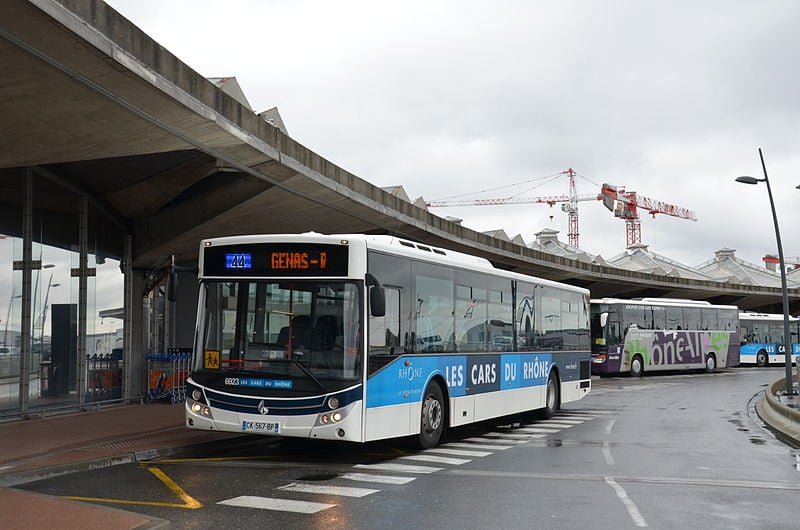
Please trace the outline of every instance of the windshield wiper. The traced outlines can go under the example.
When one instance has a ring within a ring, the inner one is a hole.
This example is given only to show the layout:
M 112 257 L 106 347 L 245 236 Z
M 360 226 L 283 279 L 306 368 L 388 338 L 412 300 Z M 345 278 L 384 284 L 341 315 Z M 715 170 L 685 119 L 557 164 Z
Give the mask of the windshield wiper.
M 322 384 L 318 378 L 314 376 L 312 372 L 311 372 L 296 359 L 294 358 L 288 359 L 271 359 L 266 362 L 276 362 L 291 363 L 297 366 L 306 375 L 313 381 L 318 385 L 321 390 L 326 390 L 326 387 Z

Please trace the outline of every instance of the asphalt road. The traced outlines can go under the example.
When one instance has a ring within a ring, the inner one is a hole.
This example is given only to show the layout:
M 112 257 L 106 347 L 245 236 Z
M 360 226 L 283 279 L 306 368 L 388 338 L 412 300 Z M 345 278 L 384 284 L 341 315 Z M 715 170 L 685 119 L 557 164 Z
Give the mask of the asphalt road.
M 562 410 L 552 421 L 515 418 L 452 430 L 445 445 L 420 453 L 401 441 L 353 445 L 243 436 L 222 444 L 195 447 L 185 458 L 119 466 L 25 484 L 24 489 L 78 499 L 169 519 L 175 528 L 523 528 L 797 528 L 800 523 L 800 452 L 778 441 L 761 424 L 753 409 L 753 397 L 781 375 L 780 368 L 739 368 L 711 374 L 683 374 L 594 380 L 592 394 Z

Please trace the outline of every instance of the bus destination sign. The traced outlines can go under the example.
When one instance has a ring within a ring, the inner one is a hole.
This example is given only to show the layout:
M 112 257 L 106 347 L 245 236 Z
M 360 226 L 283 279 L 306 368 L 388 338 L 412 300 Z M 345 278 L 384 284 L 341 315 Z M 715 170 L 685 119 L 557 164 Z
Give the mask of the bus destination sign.
M 349 255 L 347 246 L 341 245 L 301 243 L 264 243 L 208 247 L 204 247 L 204 276 L 268 276 L 280 277 L 303 276 L 347 276 Z

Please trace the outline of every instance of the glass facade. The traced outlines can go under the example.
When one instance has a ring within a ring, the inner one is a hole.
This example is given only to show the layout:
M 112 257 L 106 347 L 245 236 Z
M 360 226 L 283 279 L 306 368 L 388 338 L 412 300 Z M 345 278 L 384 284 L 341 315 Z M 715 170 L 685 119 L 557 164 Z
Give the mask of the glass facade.
M 91 206 L 86 198 L 33 171 L 22 171 L 2 178 L 7 203 L 0 218 L 0 292 L 2 327 L 0 350 L 0 418 L 42 413 L 47 410 L 68 408 L 88 403 L 121 399 L 123 392 L 123 307 L 124 277 L 118 256 L 115 260 L 100 249 L 101 234 L 108 222 Z

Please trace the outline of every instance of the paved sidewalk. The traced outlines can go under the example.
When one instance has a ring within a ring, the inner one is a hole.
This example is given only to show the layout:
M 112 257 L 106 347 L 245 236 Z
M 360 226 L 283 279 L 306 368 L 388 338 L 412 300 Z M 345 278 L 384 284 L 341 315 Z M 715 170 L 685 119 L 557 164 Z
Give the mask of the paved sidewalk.
M 126 405 L 46 418 L 0 423 L 0 527 L 4 530 L 51 528 L 56 520 L 59 528 L 102 529 L 165 529 L 171 527 L 171 522 L 123 510 L 37 494 L 13 488 L 13 486 L 61 474 L 166 456 L 185 446 L 230 437 L 231 434 L 190 430 L 185 428 L 183 404 L 156 404 L 147 405 Z

